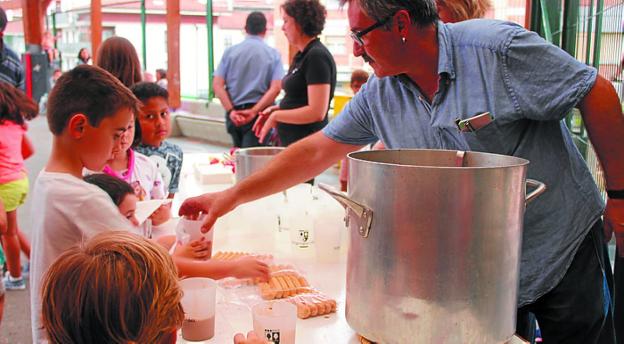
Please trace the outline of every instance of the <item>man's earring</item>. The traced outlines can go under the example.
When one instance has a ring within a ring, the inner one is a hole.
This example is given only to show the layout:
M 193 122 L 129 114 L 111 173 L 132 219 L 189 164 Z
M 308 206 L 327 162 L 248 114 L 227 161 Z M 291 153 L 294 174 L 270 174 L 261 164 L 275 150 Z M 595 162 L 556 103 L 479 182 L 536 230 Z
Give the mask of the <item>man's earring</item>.
M 401 38 L 403 44 L 407 43 L 406 42 L 406 38 L 404 37 Z

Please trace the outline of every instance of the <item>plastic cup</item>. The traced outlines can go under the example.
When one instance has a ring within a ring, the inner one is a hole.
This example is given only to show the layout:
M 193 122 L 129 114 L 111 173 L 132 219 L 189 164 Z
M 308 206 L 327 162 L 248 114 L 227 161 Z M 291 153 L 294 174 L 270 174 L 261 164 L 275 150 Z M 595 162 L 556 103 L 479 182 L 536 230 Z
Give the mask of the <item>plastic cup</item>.
M 200 341 L 207 340 L 213 337 L 215 330 L 216 282 L 210 278 L 190 278 L 179 281 L 184 294 L 181 303 L 185 314 L 185 318 L 182 325 L 182 336 L 185 340 L 194 341 Z
M 284 301 L 271 301 L 257 304 L 252 307 L 253 327 L 255 333 L 262 338 L 273 344 L 295 344 L 297 313 L 297 309 L 295 305 Z
M 185 217 L 181 217 L 176 228 L 176 232 L 177 240 L 183 244 L 187 244 L 193 241 L 199 240 L 204 237 L 208 241 L 213 241 L 214 232 L 214 228 L 212 228 L 206 233 L 202 233 L 201 228 L 205 219 L 204 216 L 200 216 L 200 218 L 196 220 L 192 220 Z

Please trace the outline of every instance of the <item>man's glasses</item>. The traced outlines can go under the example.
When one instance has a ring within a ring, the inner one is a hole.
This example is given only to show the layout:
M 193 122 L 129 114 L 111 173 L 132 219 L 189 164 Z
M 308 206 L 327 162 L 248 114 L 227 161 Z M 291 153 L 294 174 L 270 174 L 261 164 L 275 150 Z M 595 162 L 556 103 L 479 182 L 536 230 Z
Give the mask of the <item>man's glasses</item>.
M 372 25 L 360 31 L 352 31 L 351 30 L 350 35 L 354 42 L 361 46 L 365 45 L 364 44 L 362 37 L 367 34 L 376 29 L 386 24 L 393 16 L 393 15 L 390 16 L 380 21 L 378 21 Z

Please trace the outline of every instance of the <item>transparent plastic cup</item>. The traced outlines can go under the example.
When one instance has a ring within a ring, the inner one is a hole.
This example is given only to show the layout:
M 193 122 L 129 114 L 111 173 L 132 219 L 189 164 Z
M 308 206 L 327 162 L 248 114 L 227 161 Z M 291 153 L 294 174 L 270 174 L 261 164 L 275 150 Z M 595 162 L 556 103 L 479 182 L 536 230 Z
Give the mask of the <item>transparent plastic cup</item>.
M 205 218 L 204 216 L 200 216 L 197 220 L 192 220 L 185 217 L 180 218 L 176 228 L 176 233 L 177 241 L 184 245 L 188 244 L 193 241 L 199 240 L 202 238 L 207 241 L 212 242 L 214 234 L 214 227 L 210 229 L 207 233 L 202 233 L 201 228 Z
M 215 328 L 216 287 L 217 285 L 215 281 L 210 278 L 190 278 L 179 281 L 184 294 L 181 303 L 185 314 L 185 318 L 182 325 L 182 335 L 185 340 L 194 341 L 201 341 L 210 339 L 214 336 Z
M 297 309 L 295 305 L 284 301 L 270 301 L 257 304 L 252 307 L 253 327 L 255 333 L 262 338 L 273 344 L 294 344 L 295 342 L 297 315 Z

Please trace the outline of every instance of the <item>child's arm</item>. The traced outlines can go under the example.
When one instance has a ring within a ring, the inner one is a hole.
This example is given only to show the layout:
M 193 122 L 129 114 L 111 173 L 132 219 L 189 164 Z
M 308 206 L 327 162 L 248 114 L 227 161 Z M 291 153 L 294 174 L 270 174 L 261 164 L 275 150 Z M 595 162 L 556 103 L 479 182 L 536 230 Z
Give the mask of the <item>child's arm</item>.
M 5 233 L 8 225 L 6 212 L 3 203 L 1 199 L 0 202 L 0 233 Z
M 21 149 L 22 151 L 22 155 L 24 159 L 28 159 L 30 157 L 34 154 L 34 147 L 32 143 L 25 133 L 23 136 Z
M 208 277 L 214 279 L 221 279 L 226 277 L 247 278 L 259 278 L 265 281 L 269 280 L 269 268 L 267 264 L 253 257 L 246 257 L 232 261 L 226 261 L 214 260 L 200 261 L 191 259 L 184 257 L 178 257 L 174 256 L 173 259 L 178 271 L 179 277 Z

